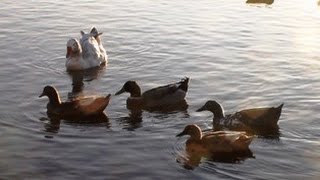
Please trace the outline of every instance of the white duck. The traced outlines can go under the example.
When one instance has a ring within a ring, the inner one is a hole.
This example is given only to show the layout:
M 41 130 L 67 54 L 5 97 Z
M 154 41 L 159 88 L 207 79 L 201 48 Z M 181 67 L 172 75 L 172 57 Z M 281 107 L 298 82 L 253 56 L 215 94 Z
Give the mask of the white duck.
M 91 62 L 95 64 L 93 64 L 89 61 L 84 60 L 82 56 L 82 49 L 80 44 L 78 40 L 74 38 L 71 39 L 67 41 L 67 52 L 66 57 L 67 59 L 65 64 L 68 71 L 73 71 L 86 69 L 97 66 L 98 64 L 94 62 Z
M 106 63 L 107 59 L 107 56 L 106 51 L 103 46 L 102 43 L 100 36 L 102 34 L 100 31 L 100 34 L 94 26 L 90 31 L 89 33 L 85 33 L 84 31 L 80 31 L 81 33 L 80 43 L 83 50 L 83 58 L 86 59 L 88 58 L 91 59 L 99 60 L 100 64 Z
M 97 67 L 106 63 L 107 59 L 107 55 L 105 50 L 102 45 L 100 37 L 99 36 L 103 33 L 98 33 L 97 29 L 92 27 L 91 32 L 87 34 L 82 31 L 81 32 L 82 36 L 80 40 L 80 44 L 78 40 L 74 38 L 70 39 L 67 43 L 67 50 L 66 59 L 67 57 L 66 66 L 67 70 L 71 71 L 88 69 L 90 68 Z

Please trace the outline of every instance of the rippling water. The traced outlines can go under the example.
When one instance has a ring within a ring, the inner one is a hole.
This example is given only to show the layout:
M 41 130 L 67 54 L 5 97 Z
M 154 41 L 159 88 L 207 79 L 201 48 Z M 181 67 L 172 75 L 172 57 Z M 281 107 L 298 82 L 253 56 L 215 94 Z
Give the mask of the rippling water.
M 48 1 L 11 1 L 5 0 L 0 3 L 0 74 L 1 78 L 0 133 L 0 177 L 4 179 L 75 179 L 81 177 L 85 179 L 171 179 L 175 178 L 192 179 L 320 179 L 320 125 L 319 121 L 320 93 L 320 36 L 319 32 L 320 8 L 316 0 L 279 0 L 270 5 L 247 5 L 244 0 L 156 1 L 143 0 L 139 1 L 88 1 L 84 2 L 52 0 Z M 110 104 L 105 111 L 110 119 L 106 122 L 91 124 L 82 124 L 63 121 L 50 121 L 46 114 L 46 98 L 38 99 L 44 85 L 55 85 L 64 100 L 74 92 L 72 83 L 79 80 L 65 71 L 66 42 L 70 37 L 80 37 L 80 30 L 88 31 L 94 25 L 104 33 L 102 39 L 109 56 L 109 65 L 97 72 L 86 74 L 79 79 L 85 83 L 80 92 L 84 94 L 102 94 L 115 93 L 129 79 L 136 80 L 144 90 L 178 80 L 186 76 L 192 77 L 187 98 L 189 108 L 186 112 L 158 113 L 144 112 L 140 115 L 131 114 L 124 105 L 127 95 L 113 96 Z M 275 138 L 255 138 L 250 147 L 255 157 L 246 159 L 237 163 L 222 163 L 202 159 L 199 165 L 192 170 L 186 169 L 178 160 L 184 153 L 185 138 L 176 139 L 175 135 L 183 129 L 186 124 L 195 123 L 204 128 L 211 128 L 212 115 L 208 113 L 194 113 L 207 99 L 215 99 L 222 103 L 227 113 L 234 112 L 241 109 L 264 106 L 274 106 L 285 103 L 279 124 L 280 128 L 280 136 Z

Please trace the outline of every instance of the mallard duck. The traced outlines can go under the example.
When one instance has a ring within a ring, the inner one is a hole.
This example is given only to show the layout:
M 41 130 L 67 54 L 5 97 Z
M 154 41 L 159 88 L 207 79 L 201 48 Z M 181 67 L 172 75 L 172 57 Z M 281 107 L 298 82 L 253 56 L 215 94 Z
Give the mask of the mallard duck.
M 249 150 L 249 146 L 253 139 L 253 136 L 248 136 L 245 132 L 227 131 L 220 131 L 210 132 L 203 135 L 200 127 L 194 124 L 190 125 L 187 125 L 182 132 L 176 135 L 178 137 L 185 135 L 189 135 L 190 137 L 186 143 L 188 153 L 193 151 L 197 152 L 201 152 L 201 154 L 215 153 L 233 153 L 246 152 Z
M 103 113 L 104 110 L 107 106 L 110 100 L 111 95 L 110 94 L 106 96 L 93 96 L 80 98 L 65 102 L 61 102 L 60 97 L 58 92 L 54 87 L 50 86 L 45 86 L 42 93 L 39 97 L 47 96 L 49 98 L 49 102 L 47 105 L 47 112 L 48 114 L 60 117 L 78 117 L 94 115 Z
M 197 110 L 197 112 L 204 111 L 206 110 L 212 112 L 214 116 L 213 121 L 213 125 L 218 126 L 225 127 L 234 130 L 242 130 L 247 131 L 264 130 L 262 129 L 269 130 L 278 129 L 278 125 L 277 125 L 284 103 L 277 107 L 270 107 L 250 109 L 243 110 L 230 115 L 225 116 L 224 111 L 222 107 L 218 102 L 212 100 L 208 100 L 202 107 Z
M 251 4 L 249 3 L 260 4 L 266 4 L 270 5 L 273 4 L 274 0 L 247 0 L 246 3 Z
M 155 109 L 168 106 L 180 104 L 186 105 L 185 97 L 188 90 L 188 86 L 189 78 L 185 78 L 178 82 L 162 86 L 148 90 L 141 94 L 141 89 L 136 81 L 127 81 L 119 91 L 114 94 L 117 95 L 127 92 L 130 93 L 130 97 L 127 100 L 127 109 Z
M 94 26 L 90 31 L 89 33 L 85 33 L 84 31 L 80 31 L 81 34 L 80 43 L 83 50 L 83 58 L 87 60 L 93 61 L 97 61 L 99 64 L 100 65 L 106 63 L 108 57 L 104 48 L 100 37 L 102 33 L 97 31 L 97 30 Z

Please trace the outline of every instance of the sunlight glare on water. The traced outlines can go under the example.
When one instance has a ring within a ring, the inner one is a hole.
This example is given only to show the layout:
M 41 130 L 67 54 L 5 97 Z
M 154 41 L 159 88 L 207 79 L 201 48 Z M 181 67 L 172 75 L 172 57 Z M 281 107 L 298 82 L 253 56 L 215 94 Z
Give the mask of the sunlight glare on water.
M 15 1 L 3 0 L 0 4 L 0 74 L 1 78 L 0 99 L 0 146 L 0 175 L 1 179 L 98 179 L 303 179 L 320 179 L 320 145 L 319 141 L 320 133 L 319 113 L 320 101 L 320 51 L 320 9 L 317 0 L 275 0 L 273 4 L 248 4 L 240 0 L 208 0 L 194 1 L 176 0 L 152 1 L 148 0 L 136 1 L 125 0 L 121 1 L 74 1 L 51 0 L 47 1 Z M 269 137 L 256 136 L 250 146 L 254 158 L 247 158 L 234 162 L 218 162 L 203 156 L 193 168 L 187 168 L 183 162 L 186 158 L 185 149 L 186 138 L 174 137 L 188 124 L 194 123 L 207 130 L 212 129 L 212 114 L 207 112 L 194 112 L 209 99 L 220 101 L 227 115 L 243 109 L 284 105 L 279 122 L 279 134 Z M 188 110 L 167 113 L 155 112 L 131 112 L 125 108 L 128 94 L 114 95 L 128 79 L 137 81 L 143 91 L 177 81 L 187 76 L 191 78 L 186 100 L 189 106 Z M 63 101 L 78 96 L 112 94 L 110 103 L 104 112 L 108 115 L 103 122 L 86 122 L 82 123 L 50 118 L 46 113 L 47 98 L 38 98 L 45 85 L 51 85 L 57 88 Z M 110 61 L 106 67 L 93 72 L 75 73 L 68 73 L 65 68 L 66 44 L 69 38 L 80 38 L 80 30 L 87 32 L 94 25 L 99 31 L 104 33 L 101 37 Z

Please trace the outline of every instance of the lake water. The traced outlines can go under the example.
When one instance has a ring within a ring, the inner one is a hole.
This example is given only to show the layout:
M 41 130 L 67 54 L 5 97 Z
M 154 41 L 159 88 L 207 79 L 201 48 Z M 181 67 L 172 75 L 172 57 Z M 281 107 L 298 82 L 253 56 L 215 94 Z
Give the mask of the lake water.
M 244 0 L 202 0 L 198 1 L 166 0 L 161 1 L 141 0 L 104 1 L 100 0 L 82 2 L 73 0 L 67 1 L 58 0 L 20 1 L 2 0 L 0 4 L 0 74 L 1 78 L 0 99 L 0 179 L 177 179 L 320 179 L 320 123 L 319 119 L 320 97 L 320 8 L 316 0 L 277 0 L 271 5 L 247 5 Z M 186 76 L 191 78 L 187 100 L 189 107 L 187 111 L 167 113 L 143 112 L 140 119 L 132 116 L 125 106 L 125 100 L 129 95 L 113 96 L 105 112 L 109 118 L 109 122 L 88 124 L 72 123 L 64 120 L 56 122 L 49 119 L 46 113 L 47 98 L 38 98 L 45 85 L 53 85 L 58 89 L 63 100 L 74 92 L 72 84 L 80 80 L 66 72 L 65 65 L 66 43 L 69 38 L 80 36 L 79 30 L 87 31 L 93 26 L 103 33 L 102 40 L 109 56 L 109 64 L 105 68 L 79 78 L 84 84 L 80 93 L 87 94 L 113 94 L 120 89 L 126 80 L 136 80 L 143 90 L 177 81 Z M 212 127 L 212 114 L 206 112 L 198 113 L 194 111 L 210 99 L 214 99 L 222 103 L 227 114 L 243 109 L 267 106 L 278 106 L 281 102 L 285 103 L 279 123 L 280 135 L 272 138 L 256 137 L 250 146 L 255 158 L 249 158 L 236 163 L 227 163 L 204 160 L 192 170 L 188 170 L 178 160 L 180 155 L 184 153 L 184 144 L 187 139 L 174 137 L 188 124 L 195 123 L 204 128 L 208 129 Z

